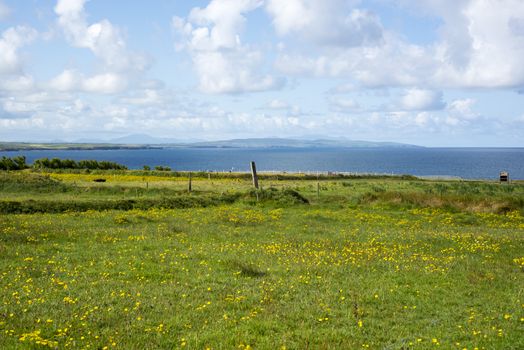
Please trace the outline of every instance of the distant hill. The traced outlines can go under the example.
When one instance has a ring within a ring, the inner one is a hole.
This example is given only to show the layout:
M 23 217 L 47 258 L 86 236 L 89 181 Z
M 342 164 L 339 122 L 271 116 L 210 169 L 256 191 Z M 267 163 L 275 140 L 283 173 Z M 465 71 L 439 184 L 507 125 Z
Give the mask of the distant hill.
M 189 147 L 203 147 L 226 148 L 333 148 L 339 147 L 350 148 L 417 148 L 421 146 L 391 142 L 378 142 L 362 141 L 338 139 L 326 139 L 306 140 L 275 138 L 251 138 L 249 139 L 236 139 L 219 141 L 199 142 L 187 144 L 185 145 Z
M 156 138 L 146 135 L 131 135 L 129 136 L 102 142 L 92 141 L 69 143 L 65 142 L 47 143 L 15 142 L 0 142 L 0 151 L 31 150 L 87 150 L 132 149 L 157 149 L 169 147 L 212 148 L 417 148 L 421 146 L 390 142 L 380 142 L 358 141 L 343 139 L 321 139 L 311 140 L 295 139 L 273 138 L 259 138 L 237 139 L 217 141 L 195 142 L 178 142 L 168 139 L 162 139 Z
M 168 144 L 179 143 L 181 142 L 174 139 L 168 138 L 159 138 L 155 137 L 145 134 L 135 134 L 112 139 L 107 141 L 107 142 L 119 144 L 156 144 L 154 145 L 163 144 Z
M 35 150 L 106 150 L 129 149 L 153 149 L 163 148 L 154 146 L 137 144 L 133 145 L 129 144 L 101 143 L 36 143 L 14 142 L 0 142 L 0 151 L 12 151 Z

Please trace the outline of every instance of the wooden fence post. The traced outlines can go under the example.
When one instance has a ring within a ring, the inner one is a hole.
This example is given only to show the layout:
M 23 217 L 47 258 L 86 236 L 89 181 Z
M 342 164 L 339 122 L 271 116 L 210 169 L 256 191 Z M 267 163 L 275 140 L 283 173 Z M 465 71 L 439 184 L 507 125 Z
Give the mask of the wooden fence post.
M 252 177 L 253 185 L 257 190 L 259 189 L 258 178 L 256 170 L 256 166 L 254 161 L 251 162 L 251 167 Z
M 192 190 L 192 174 L 193 173 L 189 172 L 188 190 L 190 193 Z
M 320 196 L 320 187 L 319 176 L 319 172 L 317 172 L 317 198 L 321 197 Z

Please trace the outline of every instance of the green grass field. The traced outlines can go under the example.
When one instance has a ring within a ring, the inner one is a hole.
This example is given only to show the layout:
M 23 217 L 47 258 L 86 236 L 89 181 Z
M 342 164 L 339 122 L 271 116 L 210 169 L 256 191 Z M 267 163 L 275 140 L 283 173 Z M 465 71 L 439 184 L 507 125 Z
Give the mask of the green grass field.
M 405 178 L 321 178 L 317 191 L 317 180 L 290 176 L 265 176 L 260 181 L 263 189 L 255 194 L 246 176 L 193 176 L 193 192 L 188 193 L 185 174 L 174 177 L 153 172 L 42 173 L 20 172 L 0 172 L 0 348 L 154 349 L 524 349 L 524 183 L 501 184 L 488 182 L 428 181 Z M 92 181 L 104 177 L 106 183 Z

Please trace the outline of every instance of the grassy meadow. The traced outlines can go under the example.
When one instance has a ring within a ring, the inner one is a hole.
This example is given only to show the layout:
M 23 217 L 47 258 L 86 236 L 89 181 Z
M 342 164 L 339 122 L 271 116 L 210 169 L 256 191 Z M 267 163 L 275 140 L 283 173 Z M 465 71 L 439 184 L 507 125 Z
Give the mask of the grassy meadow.
M 392 349 L 524 349 L 524 183 L 502 184 L 476 181 L 432 181 L 406 177 L 321 177 L 317 184 L 316 177 L 276 174 L 260 176 L 261 191 L 255 192 L 246 174 L 192 174 L 192 190 L 189 194 L 187 173 L 124 171 L 60 172 L 0 171 L 0 349 L 46 349 Z

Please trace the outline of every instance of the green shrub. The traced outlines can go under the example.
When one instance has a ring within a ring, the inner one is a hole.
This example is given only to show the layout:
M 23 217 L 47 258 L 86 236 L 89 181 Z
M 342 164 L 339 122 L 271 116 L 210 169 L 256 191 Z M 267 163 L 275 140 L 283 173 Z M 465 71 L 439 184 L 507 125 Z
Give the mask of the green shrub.
M 274 188 L 268 188 L 270 189 L 258 190 L 253 190 L 249 192 L 249 196 L 251 201 L 256 198 L 261 202 L 272 202 L 276 204 L 282 205 L 289 206 L 300 204 L 309 204 L 309 200 L 296 191 L 291 189 L 278 190 Z
M 88 160 L 81 160 L 77 162 L 75 160 L 67 159 L 62 160 L 58 158 L 49 159 L 47 158 L 42 158 L 34 161 L 32 165 L 33 169 L 78 169 L 101 170 L 125 170 L 128 168 L 126 166 L 113 162 L 106 161 Z
M 0 160 L 0 170 L 22 170 L 28 168 L 28 166 L 26 163 L 26 157 L 24 156 L 18 156 L 11 158 L 3 156 Z

